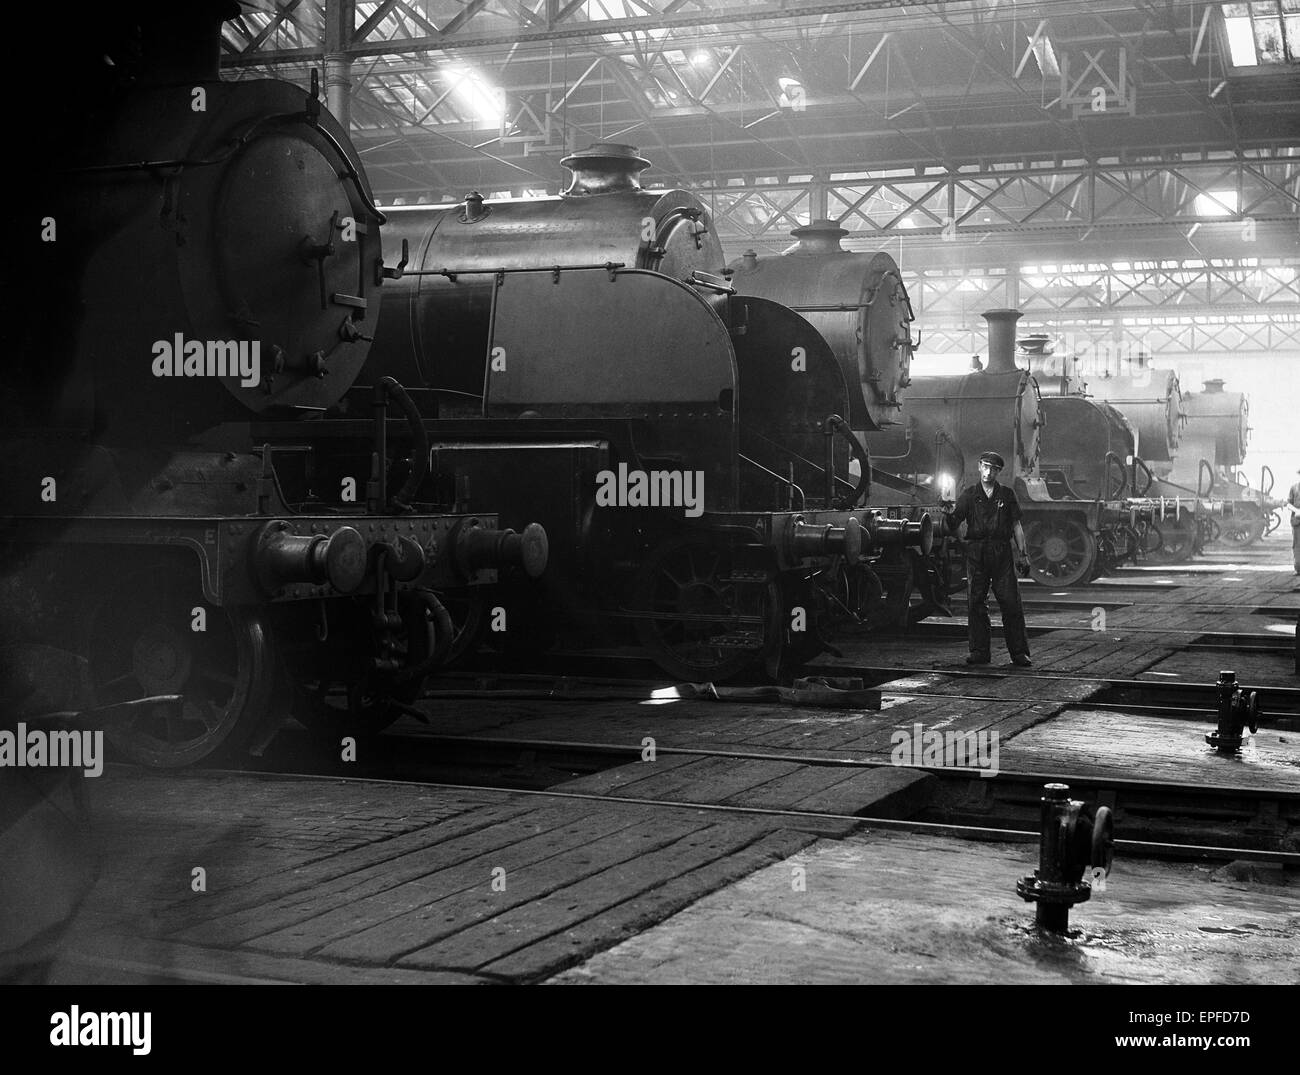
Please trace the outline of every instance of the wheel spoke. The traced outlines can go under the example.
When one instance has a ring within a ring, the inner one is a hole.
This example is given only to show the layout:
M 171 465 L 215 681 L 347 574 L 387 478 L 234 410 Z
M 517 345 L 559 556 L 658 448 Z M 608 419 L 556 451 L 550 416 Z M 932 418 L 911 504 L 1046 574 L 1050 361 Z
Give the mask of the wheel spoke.
M 203 682 L 219 684 L 224 686 L 233 687 L 237 681 L 236 676 L 227 671 L 209 667 L 199 667 L 196 671 L 196 678 Z
M 206 733 L 210 733 L 218 729 L 223 722 L 226 712 L 224 708 L 219 707 L 208 698 L 199 699 L 194 707 L 200 720 L 204 726 Z
M 672 582 L 679 592 L 687 589 L 689 584 L 681 581 L 670 571 L 667 565 L 663 565 L 660 569 L 660 574 Z

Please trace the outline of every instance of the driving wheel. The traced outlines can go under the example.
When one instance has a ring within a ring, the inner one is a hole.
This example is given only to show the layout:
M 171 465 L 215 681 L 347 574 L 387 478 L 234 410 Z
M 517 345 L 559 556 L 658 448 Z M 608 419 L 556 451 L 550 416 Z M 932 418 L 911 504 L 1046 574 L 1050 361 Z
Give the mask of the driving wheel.
M 1091 579 L 1097 555 L 1097 543 L 1094 535 L 1076 518 L 1034 521 L 1026 529 L 1026 539 L 1031 575 L 1040 584 L 1067 587 Z
M 1230 544 L 1242 547 L 1246 547 L 1253 544 L 1263 536 L 1267 524 L 1265 519 L 1245 517 L 1225 520 L 1221 530 L 1222 539 Z
M 1171 519 L 1163 523 L 1152 523 L 1150 534 L 1155 535 L 1145 543 L 1144 550 L 1150 562 L 1160 564 L 1180 563 L 1189 560 L 1193 556 L 1195 537 L 1195 525 L 1183 525 Z
M 780 590 L 775 580 L 757 572 L 734 573 L 733 553 L 727 546 L 702 536 L 680 535 L 659 543 L 639 570 L 633 590 L 633 609 L 637 638 L 658 665 L 672 676 L 691 681 L 722 680 L 735 676 L 768 655 L 779 643 Z
M 382 652 L 380 639 L 372 625 L 372 598 L 328 602 L 326 637 L 304 644 L 305 631 L 294 632 L 299 640 L 292 650 L 286 647 L 285 671 L 291 681 L 292 715 L 310 731 L 328 740 L 376 735 L 403 714 L 402 706 L 412 704 L 420 695 L 424 678 L 400 680 L 393 673 L 376 670 L 375 661 L 384 655 L 398 660 L 405 669 L 423 661 L 431 654 L 436 636 L 435 629 L 413 591 L 401 592 L 398 608 L 402 623 L 394 651 Z
M 127 758 L 150 767 L 173 768 L 192 764 L 222 753 L 231 754 L 243 746 L 269 708 L 275 683 L 275 659 L 269 633 L 256 610 L 237 607 L 219 608 L 205 604 L 199 584 L 197 564 L 188 572 L 171 565 L 126 575 L 100 602 L 91 619 L 87 656 L 96 705 L 103 706 L 152 695 L 180 694 L 184 701 L 146 706 L 128 721 L 115 723 L 105 731 L 109 742 Z

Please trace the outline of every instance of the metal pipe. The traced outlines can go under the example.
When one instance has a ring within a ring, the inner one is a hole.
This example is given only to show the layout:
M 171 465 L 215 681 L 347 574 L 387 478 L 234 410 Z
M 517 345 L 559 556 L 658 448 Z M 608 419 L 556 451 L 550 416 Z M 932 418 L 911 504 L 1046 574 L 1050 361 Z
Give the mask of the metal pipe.
M 449 614 L 433 592 L 426 589 L 418 589 L 412 592 L 412 599 L 422 606 L 421 614 L 428 613 L 431 618 L 430 627 L 434 635 L 429 651 L 423 660 L 406 667 L 394 677 L 394 682 L 398 684 L 417 682 L 422 679 L 442 663 L 455 637 L 455 626 Z
M 404 387 L 392 376 L 384 376 L 374 385 L 373 412 L 376 425 L 374 450 L 378 460 L 374 498 L 378 511 L 389 511 L 392 507 L 409 510 L 409 504 L 427 475 L 429 467 L 429 440 L 422 416 Z M 395 400 L 406 419 L 415 441 L 412 472 L 391 502 L 387 497 L 386 433 L 387 415 L 387 401 L 390 396 Z
M 350 132 L 351 72 L 351 59 L 345 54 L 340 55 L 326 55 L 324 63 L 324 75 L 326 107 L 346 132 Z
M 824 428 L 829 434 L 837 431 L 849 441 L 851 454 L 859 461 L 860 475 L 858 482 L 845 506 L 850 510 L 871 494 L 871 463 L 869 450 L 844 419 L 838 415 L 831 415 L 825 420 Z M 833 496 L 833 451 L 828 440 L 827 490 L 828 488 L 827 507 L 832 506 Z

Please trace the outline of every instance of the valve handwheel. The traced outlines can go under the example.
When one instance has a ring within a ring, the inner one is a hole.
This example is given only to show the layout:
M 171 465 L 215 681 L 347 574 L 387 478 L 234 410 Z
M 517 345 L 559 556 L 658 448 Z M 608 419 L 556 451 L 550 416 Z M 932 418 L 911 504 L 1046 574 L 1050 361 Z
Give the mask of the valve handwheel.
M 1258 693 L 1252 690 L 1245 700 L 1245 712 L 1243 716 L 1243 723 L 1252 733 L 1257 733 L 1259 712 L 1258 703 Z

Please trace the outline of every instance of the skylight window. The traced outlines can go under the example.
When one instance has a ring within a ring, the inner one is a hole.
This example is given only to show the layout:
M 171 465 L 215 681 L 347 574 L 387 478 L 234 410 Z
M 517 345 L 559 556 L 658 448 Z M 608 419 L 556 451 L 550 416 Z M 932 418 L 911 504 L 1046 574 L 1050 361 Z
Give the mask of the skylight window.
M 500 88 L 493 86 L 475 72 L 463 66 L 452 66 L 444 71 L 444 75 L 451 81 L 454 97 L 458 105 L 472 114 L 478 124 L 489 127 L 498 126 L 504 119 L 506 108 L 504 91 Z
M 1221 4 L 1232 67 L 1243 68 L 1300 62 L 1300 0 L 1266 0 L 1262 2 Z
M 1231 216 L 1237 212 L 1239 204 L 1237 191 L 1233 190 L 1213 190 L 1197 195 L 1194 202 L 1196 214 L 1200 216 L 1212 216 L 1216 217 Z
M 1059 65 L 1053 45 L 1044 35 L 1036 38 L 1030 38 L 1030 45 L 1041 72 L 1046 77 L 1060 77 Z

